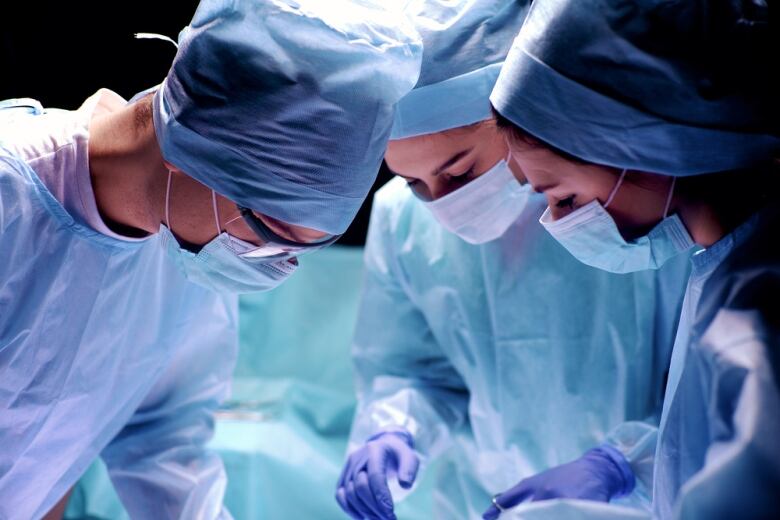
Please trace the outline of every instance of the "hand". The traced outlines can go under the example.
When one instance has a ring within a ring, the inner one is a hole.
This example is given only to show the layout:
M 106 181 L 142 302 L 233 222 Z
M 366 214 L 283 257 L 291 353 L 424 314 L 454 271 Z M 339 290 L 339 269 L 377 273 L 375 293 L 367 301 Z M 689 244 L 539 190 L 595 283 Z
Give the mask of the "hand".
M 400 486 L 408 490 L 414 483 L 419 465 L 419 459 L 413 448 L 413 438 L 406 430 L 394 430 L 380 433 L 370 438 L 361 448 L 350 454 L 340 477 L 335 498 L 343 510 L 355 520 L 395 520 L 394 507 L 391 494 L 387 483 L 389 473 L 396 472 Z
M 501 510 L 511 508 L 523 502 L 541 501 L 557 498 L 572 498 L 608 502 L 613 498 L 628 494 L 634 489 L 635 479 L 628 463 L 620 452 L 609 446 L 605 445 L 587 451 L 580 459 L 555 467 L 526 479 L 507 491 L 499 495 L 495 500 L 500 509 L 493 504 L 483 515 L 483 520 L 494 520 L 499 517 Z

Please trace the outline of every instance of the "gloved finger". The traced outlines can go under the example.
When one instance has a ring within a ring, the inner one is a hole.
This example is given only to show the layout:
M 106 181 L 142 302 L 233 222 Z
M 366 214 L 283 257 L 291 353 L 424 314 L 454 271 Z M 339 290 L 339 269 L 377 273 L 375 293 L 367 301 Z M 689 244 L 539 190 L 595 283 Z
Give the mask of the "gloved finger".
M 500 515 L 500 511 L 494 506 L 496 505 L 491 505 L 483 514 L 482 516 L 483 520 L 496 520 Z
M 344 487 L 339 487 L 336 492 L 336 500 L 344 512 L 348 515 L 354 520 L 363 520 L 362 515 L 353 508 L 349 503 L 346 498 L 346 492 Z
M 354 482 L 350 480 L 345 487 L 345 493 L 346 499 L 350 506 L 359 513 L 360 517 L 363 518 L 374 519 L 376 517 L 372 510 L 366 505 L 358 495 L 355 488 Z
M 350 465 L 350 461 L 351 455 L 344 463 L 343 467 L 337 482 L 337 487 L 336 485 L 337 490 L 345 485 L 346 476 L 347 476 Z
M 362 501 L 377 517 L 390 520 L 394 520 L 395 518 L 392 508 L 387 512 L 387 508 L 379 504 L 369 484 L 369 478 L 365 470 L 358 473 L 355 479 L 355 489 L 358 496 Z
M 416 479 L 420 463 L 419 458 L 413 449 L 399 439 L 398 443 L 404 445 L 396 447 L 395 454 L 397 466 L 397 473 L 399 484 L 405 489 L 411 488 Z M 371 462 L 371 458 L 369 458 L 369 465 Z
M 339 487 L 345 486 L 348 481 L 353 479 L 356 473 L 365 466 L 367 458 L 367 450 L 365 445 L 348 456 L 340 478 L 338 483 Z
M 367 472 L 368 484 L 377 504 L 378 511 L 385 517 L 395 519 L 394 506 L 391 493 L 389 489 L 387 481 L 389 458 L 394 456 L 385 448 L 377 446 L 372 446 L 370 450 L 367 465 Z
M 495 501 L 501 509 L 508 509 L 514 507 L 523 502 L 529 499 L 533 496 L 534 490 L 529 479 L 525 479 L 515 486 L 497 496 Z

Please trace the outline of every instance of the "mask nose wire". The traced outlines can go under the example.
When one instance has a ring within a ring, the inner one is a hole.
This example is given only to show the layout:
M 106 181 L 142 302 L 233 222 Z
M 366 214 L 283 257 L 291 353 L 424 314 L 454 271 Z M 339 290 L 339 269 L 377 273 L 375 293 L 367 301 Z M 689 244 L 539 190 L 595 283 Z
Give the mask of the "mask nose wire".
M 671 204 L 674 192 L 676 181 L 676 177 L 672 177 L 672 181 L 664 209 L 663 218 L 667 218 Z
M 623 169 L 618 180 L 613 188 L 606 201 L 603 207 L 606 208 L 610 205 L 617 193 L 619 188 L 621 185 L 627 172 L 627 169 Z

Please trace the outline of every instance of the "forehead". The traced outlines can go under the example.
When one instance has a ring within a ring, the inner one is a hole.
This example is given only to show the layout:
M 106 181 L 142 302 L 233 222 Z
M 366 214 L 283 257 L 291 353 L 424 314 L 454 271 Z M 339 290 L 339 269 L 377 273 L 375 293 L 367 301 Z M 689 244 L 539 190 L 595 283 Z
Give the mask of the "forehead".
M 451 157 L 456 153 L 469 148 L 476 148 L 493 144 L 494 140 L 502 139 L 493 127 L 482 124 L 452 129 L 445 131 L 402 139 L 391 140 L 388 145 L 385 158 L 391 170 L 400 173 L 429 172 Z

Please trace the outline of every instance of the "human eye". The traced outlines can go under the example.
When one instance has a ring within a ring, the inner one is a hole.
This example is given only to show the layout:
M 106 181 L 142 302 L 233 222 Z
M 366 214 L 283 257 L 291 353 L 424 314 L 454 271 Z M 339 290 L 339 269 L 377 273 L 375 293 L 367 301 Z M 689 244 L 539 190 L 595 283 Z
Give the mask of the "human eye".
M 472 166 L 465 170 L 460 173 L 447 174 L 447 179 L 451 184 L 460 185 L 465 184 L 469 182 L 478 176 L 475 171 L 474 164 Z
M 574 207 L 575 196 L 573 195 L 568 196 L 568 197 L 561 199 L 556 203 L 556 207 L 558 208 L 565 209 L 563 208 L 573 209 Z

